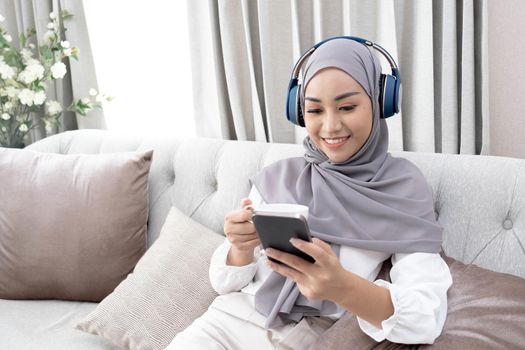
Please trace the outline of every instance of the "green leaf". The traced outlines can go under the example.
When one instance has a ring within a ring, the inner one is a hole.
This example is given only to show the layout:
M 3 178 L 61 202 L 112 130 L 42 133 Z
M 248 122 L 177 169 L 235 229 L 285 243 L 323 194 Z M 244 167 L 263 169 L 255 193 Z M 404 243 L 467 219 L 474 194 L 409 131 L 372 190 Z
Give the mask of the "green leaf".
M 48 45 L 44 45 L 40 47 L 40 53 L 42 57 L 46 60 L 52 60 L 53 58 L 53 53 L 51 49 Z
M 73 14 L 70 13 L 66 10 L 62 10 L 61 12 L 61 16 L 63 20 L 67 20 L 73 17 Z
M 31 29 L 30 27 L 27 31 L 27 38 L 29 38 L 35 35 L 36 35 L 36 30 L 33 26 Z
M 27 38 L 25 34 L 21 32 L 19 40 L 20 42 L 21 47 L 25 47 L 27 42 Z

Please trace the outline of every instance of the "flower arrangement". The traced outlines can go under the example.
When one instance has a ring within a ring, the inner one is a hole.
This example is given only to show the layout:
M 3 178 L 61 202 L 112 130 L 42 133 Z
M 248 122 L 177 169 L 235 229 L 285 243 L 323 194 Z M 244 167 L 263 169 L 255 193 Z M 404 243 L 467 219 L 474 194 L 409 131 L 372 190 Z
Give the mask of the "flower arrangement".
M 14 46 L 12 37 L 0 25 L 0 146 L 7 147 L 24 147 L 24 138 L 33 129 L 44 125 L 47 133 L 52 133 L 53 129 L 60 126 L 60 117 L 64 110 L 60 102 L 53 100 L 47 100 L 46 91 L 49 85 L 55 81 L 63 78 L 67 73 L 67 66 L 62 62 L 70 58 L 78 60 L 79 50 L 68 42 L 62 39 L 61 30 L 66 31 L 63 22 L 71 18 L 73 15 L 63 9 L 58 17 L 53 11 L 49 16 L 50 20 L 41 45 L 32 43 L 37 31 L 33 28 L 29 29 L 22 33 L 19 38 L 19 49 Z M 95 89 L 90 89 L 88 97 L 73 100 L 67 110 L 86 116 L 88 112 L 95 108 L 101 108 L 103 102 L 112 100 L 110 96 L 98 93 Z M 0 22 L 5 21 L 4 17 L 0 14 Z

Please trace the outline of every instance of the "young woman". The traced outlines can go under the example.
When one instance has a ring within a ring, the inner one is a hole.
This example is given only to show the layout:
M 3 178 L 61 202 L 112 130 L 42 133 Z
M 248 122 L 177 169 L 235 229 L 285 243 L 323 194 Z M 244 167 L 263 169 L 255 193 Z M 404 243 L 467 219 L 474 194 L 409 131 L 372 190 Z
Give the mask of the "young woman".
M 388 152 L 388 129 L 384 119 L 386 98 L 379 60 L 364 43 L 348 38 L 335 38 L 316 45 L 303 70 L 297 122 L 305 125 L 308 134 L 303 143 L 305 150 L 304 157 L 284 159 L 268 166 L 253 178 L 249 199 L 243 199 L 239 210 L 228 213 L 225 218 L 224 230 L 227 237 L 214 253 L 210 268 L 211 284 L 219 294 L 206 313 L 175 337 L 169 349 L 307 349 L 334 322 L 345 312 L 356 314 L 361 330 L 377 341 L 388 340 L 399 343 L 432 343 L 440 335 L 446 318 L 448 289 L 453 283 L 448 267 L 441 257 L 442 229 L 435 220 L 431 190 L 417 167 L 405 159 L 392 157 Z M 270 249 L 263 251 L 255 228 L 251 221 L 252 210 L 248 206 L 255 207 L 263 203 L 298 203 L 309 207 L 308 224 L 314 237 L 313 242 L 293 241 L 296 247 L 315 258 L 316 262 L 312 264 L 296 256 Z M 392 262 L 391 281 L 375 280 L 383 262 L 390 258 Z M 266 257 L 272 257 L 286 264 L 273 264 Z

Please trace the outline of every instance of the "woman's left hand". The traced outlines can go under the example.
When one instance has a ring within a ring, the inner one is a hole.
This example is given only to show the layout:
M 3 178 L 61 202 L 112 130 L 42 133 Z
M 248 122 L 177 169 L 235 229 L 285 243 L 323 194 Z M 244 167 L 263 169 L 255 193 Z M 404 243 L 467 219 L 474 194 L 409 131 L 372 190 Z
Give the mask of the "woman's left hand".
M 350 272 L 343 268 L 337 256 L 328 244 L 318 238 L 313 238 L 311 243 L 300 239 L 292 239 L 291 242 L 295 247 L 309 255 L 315 259 L 315 263 L 311 263 L 295 255 L 274 249 L 266 249 L 266 255 L 284 263 L 280 264 L 268 260 L 267 265 L 274 271 L 295 281 L 302 294 L 309 299 L 331 300 L 336 302 L 341 296 L 341 292 L 348 287 L 349 277 Z

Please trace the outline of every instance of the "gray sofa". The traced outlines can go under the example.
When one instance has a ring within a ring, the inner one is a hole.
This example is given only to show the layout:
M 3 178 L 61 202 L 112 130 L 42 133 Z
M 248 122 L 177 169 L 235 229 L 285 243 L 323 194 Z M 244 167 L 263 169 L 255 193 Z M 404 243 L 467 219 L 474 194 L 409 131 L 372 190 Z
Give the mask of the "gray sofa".
M 196 220 L 218 232 L 222 232 L 225 213 L 237 207 L 239 200 L 249 193 L 248 178 L 265 166 L 279 159 L 303 155 L 302 145 L 272 144 L 199 138 L 175 140 L 119 136 L 102 130 L 81 130 L 59 134 L 32 144 L 28 148 L 34 150 L 67 154 L 84 153 L 88 154 L 154 149 L 153 162 L 149 177 L 149 205 L 148 246 L 157 238 L 170 207 L 175 206 Z M 436 215 L 445 229 L 443 248 L 447 255 L 466 263 L 473 263 L 491 270 L 525 277 L 525 217 L 519 213 L 525 209 L 525 160 L 498 157 L 401 152 L 392 152 L 394 156 L 407 158 L 420 168 L 433 189 Z M 95 303 L 48 300 L 26 301 L 0 300 L 0 349 L 16 350 L 21 349 L 117 349 L 102 338 L 73 329 L 73 325 L 96 307 Z

